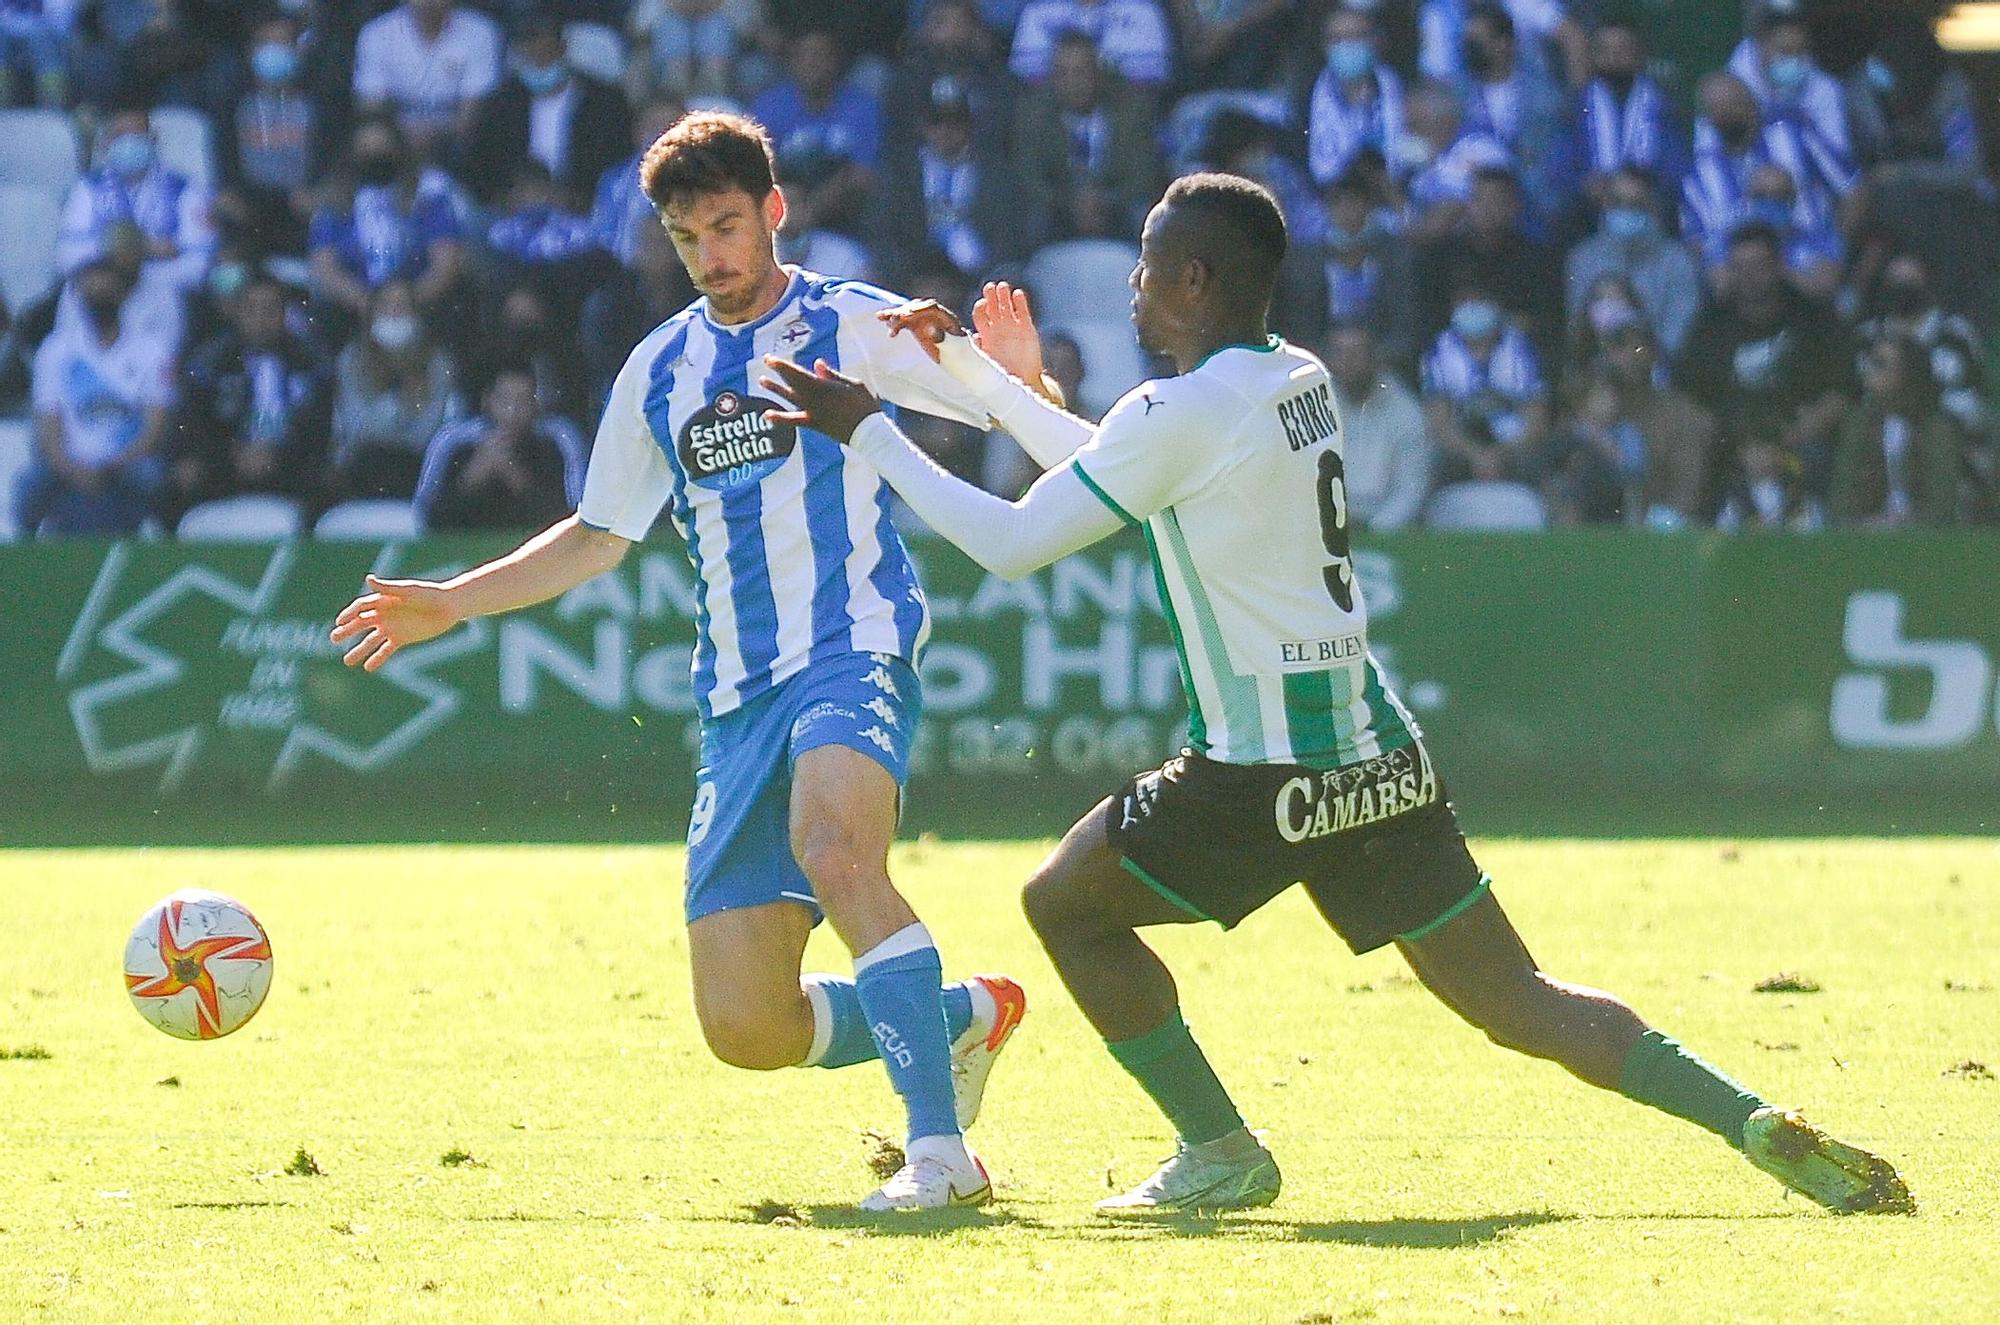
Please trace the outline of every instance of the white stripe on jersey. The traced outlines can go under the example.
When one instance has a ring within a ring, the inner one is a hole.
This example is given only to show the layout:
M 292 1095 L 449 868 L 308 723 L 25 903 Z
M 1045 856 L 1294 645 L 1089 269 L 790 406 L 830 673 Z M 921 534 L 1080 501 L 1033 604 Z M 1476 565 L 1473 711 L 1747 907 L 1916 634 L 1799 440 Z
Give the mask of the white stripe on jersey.
M 713 659 L 715 678 L 709 701 L 718 711 L 734 707 L 739 702 L 738 688 L 747 675 L 741 653 L 734 645 L 738 633 L 734 594 L 734 579 L 728 556 L 730 545 L 729 533 L 720 504 L 695 504 L 690 512 L 702 554 L 697 571 L 708 584 L 706 600 L 709 616 L 709 639 L 718 643 Z
M 814 639 L 814 559 L 809 536 L 798 526 L 807 474 L 804 443 L 762 482 L 760 525 L 777 615 L 777 658 L 771 677 L 773 685 L 805 668 Z M 773 556 L 773 549 L 798 548 L 796 553 Z
M 841 476 L 852 549 L 847 559 L 846 570 L 850 596 L 850 647 L 857 652 L 897 653 L 898 645 L 893 609 L 869 577 L 881 558 L 877 496 L 881 480 L 871 465 L 850 454 Z
M 1255 674 L 1247 678 L 1254 683 L 1265 735 L 1264 762 L 1291 762 L 1296 755 L 1291 741 L 1284 694 L 1284 679 L 1281 675 Z
M 1212 757 L 1225 762 L 1235 734 L 1229 730 L 1222 693 L 1216 683 L 1217 665 L 1209 656 L 1200 630 L 1192 593 L 1170 544 L 1161 544 L 1154 557 L 1167 584 L 1170 601 L 1168 608 L 1178 619 L 1180 637 L 1186 653 Z M 1229 660 L 1223 659 L 1220 666 L 1229 668 Z

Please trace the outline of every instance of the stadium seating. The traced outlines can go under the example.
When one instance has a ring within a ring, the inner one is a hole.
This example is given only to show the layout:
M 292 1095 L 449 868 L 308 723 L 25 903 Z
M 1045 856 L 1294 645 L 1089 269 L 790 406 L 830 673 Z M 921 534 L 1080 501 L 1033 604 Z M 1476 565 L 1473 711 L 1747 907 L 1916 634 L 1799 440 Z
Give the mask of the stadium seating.
M 61 197 L 81 174 L 80 147 L 69 116 L 60 111 L 36 109 L 0 110 L 0 185 L 33 185 Z
M 1453 484 L 1439 491 L 1431 501 L 1425 520 L 1432 528 L 1498 531 L 1506 530 L 1540 530 L 1547 527 L 1547 515 L 1541 497 L 1531 488 L 1523 484 L 1500 481 L 1476 481 Z
M 163 163 L 203 188 L 212 188 L 216 177 L 212 126 L 207 115 L 200 111 L 183 107 L 160 107 L 152 115 L 153 129 Z
M 314 523 L 313 534 L 316 539 L 334 541 L 389 541 L 415 538 L 423 532 L 421 521 L 411 503 L 392 499 L 365 499 L 345 502 L 330 508 Z
M 30 421 L 17 419 L 0 419 L 0 542 L 12 541 L 21 537 L 16 506 L 18 484 L 33 457 L 33 426 Z
M 38 184 L 0 184 L 0 298 L 9 310 L 19 310 L 46 292 L 58 279 L 56 254 L 62 207 L 62 195 Z
M 1138 257 L 1137 247 L 1121 241 L 1104 239 L 1078 239 L 1050 245 L 1035 253 L 1026 266 L 1026 277 L 1037 318 L 1047 324 L 1126 320 L 1131 297 L 1129 278 Z
M 566 52 L 569 62 L 585 74 L 616 83 L 622 83 L 626 73 L 627 55 L 624 41 L 618 32 L 601 24 L 574 21 L 564 28 Z
M 288 499 L 269 495 L 246 495 L 202 503 L 187 511 L 180 521 L 176 533 L 180 540 L 211 543 L 276 541 L 296 537 L 303 531 L 303 520 L 298 504 Z

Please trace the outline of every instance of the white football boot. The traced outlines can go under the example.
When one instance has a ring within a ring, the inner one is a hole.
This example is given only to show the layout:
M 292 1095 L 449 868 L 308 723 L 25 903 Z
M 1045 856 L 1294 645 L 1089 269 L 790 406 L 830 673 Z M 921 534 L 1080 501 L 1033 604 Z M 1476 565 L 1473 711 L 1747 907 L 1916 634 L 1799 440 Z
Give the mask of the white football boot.
M 1149 1178 L 1127 1193 L 1097 1202 L 1095 1208 L 1101 1215 L 1118 1216 L 1164 1213 L 1207 1213 L 1267 1206 L 1277 1199 L 1281 1186 L 1281 1176 L 1273 1155 L 1246 1130 L 1197 1145 L 1182 1144 Z
M 980 975 L 966 980 L 973 993 L 975 1015 L 972 1025 L 954 1041 L 950 1055 L 956 1120 L 962 1131 L 970 1128 L 978 1117 L 988 1077 L 999 1054 L 1021 1022 L 1028 1002 L 1020 985 L 1005 975 Z
M 981 1206 L 992 1200 L 992 1185 L 982 1162 L 956 1138 L 951 1138 L 952 1145 L 925 1146 L 927 1142 L 944 1138 L 925 1138 L 911 1144 L 912 1155 L 900 1169 L 860 1203 L 860 1209 L 869 1212 L 907 1212 Z

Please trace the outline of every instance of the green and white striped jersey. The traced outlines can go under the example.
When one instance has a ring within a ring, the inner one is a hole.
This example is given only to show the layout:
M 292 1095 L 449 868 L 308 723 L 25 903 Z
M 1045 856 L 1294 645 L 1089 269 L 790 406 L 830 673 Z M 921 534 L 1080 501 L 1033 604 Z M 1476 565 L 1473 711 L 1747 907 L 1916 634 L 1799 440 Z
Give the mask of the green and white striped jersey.
M 1180 662 L 1190 710 L 1190 743 L 1214 760 L 1239 764 L 1294 763 L 1322 769 L 1357 762 L 1414 743 L 1416 724 L 1387 686 L 1368 649 L 1366 611 L 1350 560 L 1340 414 L 1331 380 L 1320 359 L 1275 337 L 1262 346 L 1225 346 L 1183 375 L 1143 383 L 1118 402 L 1090 441 L 1068 460 L 1080 480 L 1123 520 L 1144 527 Z

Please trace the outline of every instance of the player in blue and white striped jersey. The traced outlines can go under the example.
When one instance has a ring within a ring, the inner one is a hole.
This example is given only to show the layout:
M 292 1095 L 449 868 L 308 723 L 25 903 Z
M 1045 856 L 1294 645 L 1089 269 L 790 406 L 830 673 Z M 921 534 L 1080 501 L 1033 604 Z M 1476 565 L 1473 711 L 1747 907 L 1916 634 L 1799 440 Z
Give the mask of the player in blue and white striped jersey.
M 1017 984 L 989 975 L 945 987 L 937 947 L 886 874 L 922 694 L 916 670 L 930 624 L 914 567 L 889 519 L 891 494 L 871 465 L 820 432 L 769 418 L 781 406 L 754 387 L 767 354 L 835 363 L 893 404 L 983 425 L 980 403 L 908 336 L 892 338 L 878 314 L 900 302 L 879 289 L 778 265 L 773 237 L 786 215 L 765 130 L 741 116 L 700 112 L 680 120 L 646 152 L 640 180 L 702 297 L 640 342 L 613 383 L 576 514 L 507 556 L 442 584 L 376 580 L 337 620 L 335 640 L 357 639 L 346 660 L 375 670 L 399 648 L 435 636 L 460 620 L 542 602 L 615 565 L 664 510 L 686 541 L 696 576 L 695 694 L 703 725 L 697 793 L 688 833 L 687 912 L 697 1011 L 710 1048 L 727 1063 L 756 1069 L 882 1061 L 909 1111 L 908 1163 L 862 1204 L 878 1211 L 984 1203 L 991 1187 L 961 1133 L 976 1115 L 988 1071 L 1026 1007 Z M 974 314 L 992 352 L 1029 380 L 1039 380 L 1039 347 L 1030 332 L 1012 340 L 1032 358 L 1007 353 L 1007 328 L 1028 326 L 1004 289 Z M 823 914 L 855 955 L 855 978 L 800 974 L 806 938 Z

